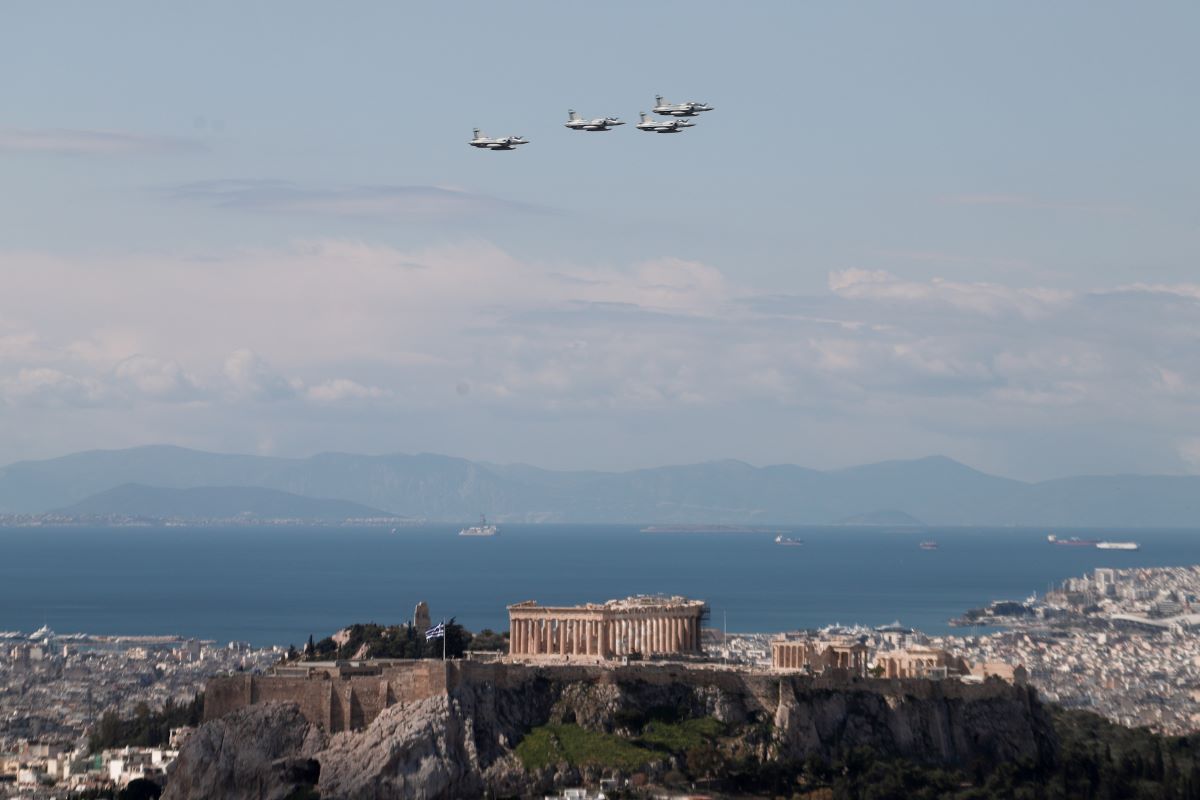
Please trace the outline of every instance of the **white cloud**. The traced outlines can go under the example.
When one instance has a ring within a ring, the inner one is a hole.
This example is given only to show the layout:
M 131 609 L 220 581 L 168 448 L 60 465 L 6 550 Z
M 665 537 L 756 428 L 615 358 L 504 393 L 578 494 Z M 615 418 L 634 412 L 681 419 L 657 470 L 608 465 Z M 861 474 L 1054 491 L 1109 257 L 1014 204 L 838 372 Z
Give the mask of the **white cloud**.
M 223 372 L 234 392 L 240 398 L 269 401 L 292 398 L 302 387 L 298 382 L 289 380 L 275 371 L 251 349 L 241 348 L 228 355 L 224 363 Z
M 1200 284 L 1156 284 L 1136 283 L 1121 286 L 1105 292 L 1114 294 L 1119 293 L 1142 293 L 1149 294 L 1170 295 L 1193 300 L 1200 300 Z
M 194 377 L 186 373 L 178 362 L 139 355 L 134 355 L 119 362 L 113 370 L 113 375 L 120 381 L 125 382 L 139 393 L 153 399 L 168 401 L 188 401 L 197 399 L 203 394 Z
M 841 296 L 857 300 L 903 304 L 921 305 L 931 308 L 943 308 L 995 317 L 1012 314 L 1028 317 L 1043 316 L 1070 301 L 1073 296 L 1070 292 L 1042 287 L 1027 287 L 1015 288 L 993 283 L 977 282 L 957 282 L 938 278 L 928 281 L 907 281 L 883 271 L 850 269 L 830 273 L 828 284 L 832 292 Z
M 355 381 L 343 378 L 336 378 L 306 388 L 306 396 L 319 403 L 337 403 L 349 401 L 378 400 L 388 396 L 389 392 L 375 386 L 366 386 Z
M 578 447 L 616 448 L 613 431 L 649 415 L 703 414 L 700 441 L 741 429 L 741 441 L 766 451 L 788 440 L 777 429 L 808 425 L 809 437 L 860 435 L 878 441 L 958 443 L 964 452 L 1045 451 L 1053 431 L 1084 426 L 1118 458 L 1131 431 L 1139 431 L 1165 469 L 1185 466 L 1178 425 L 1196 414 L 1200 367 L 1193 354 L 1200 309 L 1185 287 L 1105 287 L 1068 292 L 1041 286 L 907 278 L 888 272 L 851 269 L 830 273 L 827 294 L 759 297 L 713 265 L 667 257 L 626 265 L 536 264 L 480 242 L 408 251 L 356 241 L 336 240 L 240 251 L 203 261 L 144 256 L 108 260 L 55 258 L 31 253 L 0 253 L 6 284 L 0 303 L 0 394 L 12 409 L 120 404 L 127 419 L 161 418 L 168 432 L 171 408 L 186 404 L 188 425 L 198 425 L 199 404 L 221 419 L 255 426 L 240 441 L 273 441 L 295 449 L 335 421 L 397 431 L 396 419 L 502 416 L 487 435 L 520 418 L 548 450 L 555 437 L 535 433 L 572 420 L 609 431 Z M 454 437 L 463 418 L 424 427 L 421 435 Z M 653 449 L 657 425 L 632 445 Z M 193 445 L 219 434 L 189 428 Z M 429 441 L 429 449 L 452 450 L 457 446 Z
M 65 407 L 86 407 L 99 405 L 105 400 L 106 390 L 100 382 L 89 378 L 80 378 L 49 367 L 22 368 L 14 375 L 0 380 L 0 396 L 11 405 L 58 408 Z

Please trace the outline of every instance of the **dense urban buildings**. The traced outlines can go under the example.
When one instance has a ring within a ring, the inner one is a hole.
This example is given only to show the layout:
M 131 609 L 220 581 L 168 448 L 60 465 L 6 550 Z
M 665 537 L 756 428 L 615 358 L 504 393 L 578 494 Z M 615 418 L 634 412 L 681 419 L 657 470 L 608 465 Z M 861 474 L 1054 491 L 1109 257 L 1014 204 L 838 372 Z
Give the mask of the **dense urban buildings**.
M 183 731 L 157 746 L 92 749 L 89 737 L 106 713 L 128 718 L 161 710 L 166 705 L 184 706 L 191 703 L 212 676 L 224 673 L 261 671 L 284 655 L 280 648 L 256 649 L 237 641 L 222 646 L 212 642 L 166 636 L 114 637 L 79 634 L 59 635 L 45 627 L 33 633 L 0 632 L 0 797 L 7 786 L 25 796 L 34 796 L 40 787 L 90 788 L 119 787 L 139 777 L 160 780 Z

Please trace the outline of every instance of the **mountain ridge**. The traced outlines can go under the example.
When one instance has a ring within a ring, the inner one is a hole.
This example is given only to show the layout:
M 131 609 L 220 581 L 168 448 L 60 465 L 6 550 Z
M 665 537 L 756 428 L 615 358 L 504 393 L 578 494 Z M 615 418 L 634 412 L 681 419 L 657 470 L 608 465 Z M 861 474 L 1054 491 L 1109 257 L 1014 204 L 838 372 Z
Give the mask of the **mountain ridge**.
M 550 470 L 526 464 L 501 465 L 430 453 L 367 455 L 329 451 L 302 458 L 214 453 L 170 445 L 150 445 L 128 449 L 83 451 L 53 459 L 15 462 L 0 468 L 0 513 L 40 513 L 72 506 L 88 497 L 131 482 L 170 490 L 209 487 L 257 487 L 305 497 L 347 501 L 402 516 L 430 520 L 463 521 L 483 513 L 502 522 L 547 522 L 753 524 L 831 524 L 887 508 L 935 526 L 1200 527 L 1200 477 L 1156 475 L 1076 476 L 1033 483 L 991 475 L 944 456 L 884 461 L 825 472 L 788 463 L 757 466 L 731 459 L 623 471 Z

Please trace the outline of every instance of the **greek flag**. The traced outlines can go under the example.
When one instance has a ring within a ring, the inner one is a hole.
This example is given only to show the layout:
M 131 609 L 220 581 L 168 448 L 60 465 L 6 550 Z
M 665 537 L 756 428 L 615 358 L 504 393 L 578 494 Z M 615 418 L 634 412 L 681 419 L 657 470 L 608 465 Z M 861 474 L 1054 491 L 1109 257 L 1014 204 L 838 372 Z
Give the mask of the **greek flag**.
M 445 624 L 444 622 L 427 629 L 425 633 L 426 639 L 428 641 L 439 638 L 445 638 Z

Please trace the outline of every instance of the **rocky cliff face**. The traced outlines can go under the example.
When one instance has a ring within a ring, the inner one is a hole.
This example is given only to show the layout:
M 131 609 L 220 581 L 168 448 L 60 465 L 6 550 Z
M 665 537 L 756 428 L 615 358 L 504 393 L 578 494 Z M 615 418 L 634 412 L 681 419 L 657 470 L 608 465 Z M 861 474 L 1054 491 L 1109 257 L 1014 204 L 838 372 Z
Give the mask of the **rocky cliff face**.
M 295 789 L 313 785 L 317 780 L 321 765 L 311 757 L 325 746 L 325 736 L 301 715 L 295 704 L 267 704 L 240 710 L 202 726 L 187 741 L 171 770 L 169 783 L 164 794 L 165 798 L 222 798 L 226 800 L 282 800 Z
M 512 751 L 532 727 L 573 723 L 586 731 L 627 736 L 648 711 L 667 710 L 678 719 L 710 717 L 724 723 L 720 749 L 728 758 L 795 764 L 813 754 L 828 758 L 857 746 L 925 762 L 953 764 L 1053 759 L 1056 744 L 1048 717 L 1030 690 L 1007 686 L 965 686 L 951 682 L 849 681 L 837 686 L 810 679 L 695 670 L 650 678 L 651 671 L 582 676 L 542 669 L 520 671 L 518 680 L 496 672 L 491 680 L 461 681 L 446 694 L 388 707 L 363 731 L 326 736 L 289 705 L 269 703 L 246 708 L 204 725 L 187 743 L 169 777 L 166 800 L 206 798 L 282 798 L 299 787 L 312 786 L 325 800 L 427 800 L 484 795 L 527 796 L 600 777 L 601 768 L 558 763 L 527 773 Z M 648 760 L 644 770 L 652 776 L 682 766 L 679 754 Z

